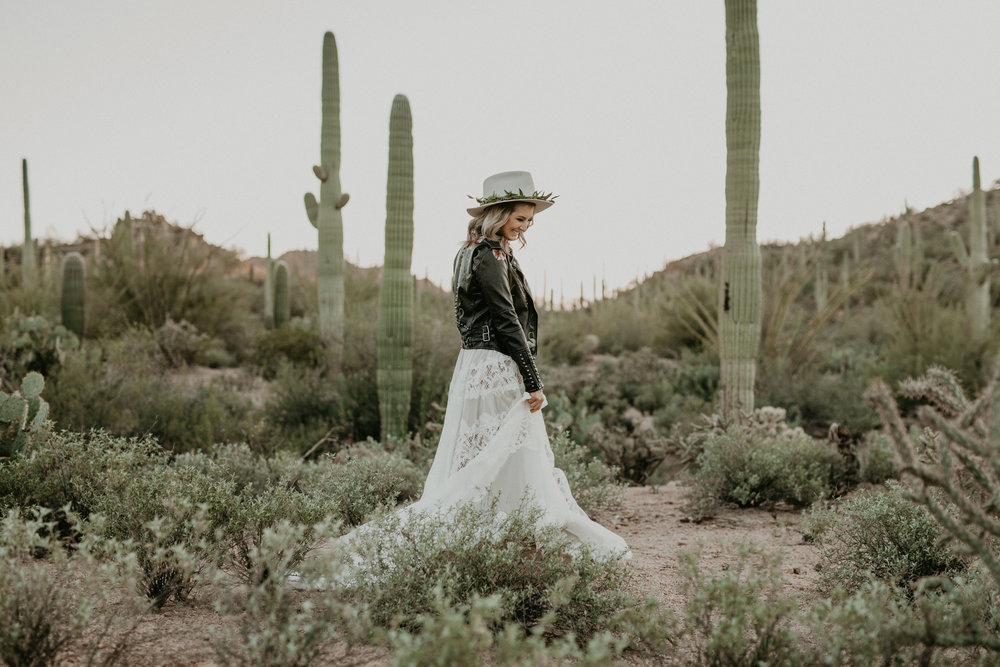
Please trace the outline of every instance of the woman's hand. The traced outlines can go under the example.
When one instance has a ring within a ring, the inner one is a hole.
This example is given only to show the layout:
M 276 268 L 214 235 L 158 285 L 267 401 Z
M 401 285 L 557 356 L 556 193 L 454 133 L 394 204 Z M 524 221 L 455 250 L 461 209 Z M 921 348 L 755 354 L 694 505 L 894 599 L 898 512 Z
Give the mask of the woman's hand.
M 527 400 L 531 414 L 541 409 L 546 400 L 542 390 L 538 390 L 530 393 Z

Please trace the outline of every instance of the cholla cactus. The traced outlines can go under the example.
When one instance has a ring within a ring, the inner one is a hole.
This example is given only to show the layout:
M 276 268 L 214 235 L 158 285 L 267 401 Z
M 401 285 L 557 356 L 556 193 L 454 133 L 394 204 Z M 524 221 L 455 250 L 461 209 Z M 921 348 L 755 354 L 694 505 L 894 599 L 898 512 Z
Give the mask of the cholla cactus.
M 756 362 L 761 332 L 761 301 L 762 297 L 760 255 L 756 234 L 759 185 L 760 105 L 759 47 L 756 0 L 725 0 L 727 108 L 726 113 L 727 160 L 726 181 L 726 239 L 723 253 L 719 291 L 719 329 L 721 408 L 725 415 L 753 411 Z
M 996 551 L 1000 540 L 1000 522 L 996 519 L 1000 505 L 1000 358 L 998 356 L 988 383 L 975 401 L 967 398 L 953 372 L 937 367 L 930 369 L 923 377 L 905 381 L 900 387 L 900 393 L 907 397 L 927 401 L 916 413 L 925 429 L 909 431 L 904 424 L 891 391 L 881 380 L 876 380 L 866 396 L 877 408 L 903 462 L 903 473 L 914 477 L 921 483 L 911 494 L 912 499 L 926 506 L 937 520 L 968 552 L 981 558 L 995 580 L 1000 585 L 1000 557 Z
M 951 236 L 956 256 L 968 274 L 968 281 L 966 301 L 966 313 L 969 319 L 971 333 L 981 339 L 986 335 L 989 325 L 991 303 L 990 296 L 990 275 L 996 266 L 996 261 L 991 262 L 987 256 L 987 234 L 984 196 L 981 188 L 978 156 L 973 159 L 973 191 L 969 201 L 969 239 L 968 250 L 957 232 L 952 232 Z
M 406 437 L 412 381 L 413 293 L 410 273 L 413 239 L 413 175 L 412 122 L 409 102 L 405 96 L 396 94 L 391 108 L 386 206 L 385 259 L 380 292 L 378 327 L 378 366 L 377 375 L 382 437 Z
M 48 415 L 48 404 L 40 395 L 44 387 L 44 377 L 36 372 L 30 372 L 23 378 L 20 390 L 16 390 L 9 394 L 0 390 L 0 444 L 0 456 L 9 456 L 23 448 L 29 435 L 40 430 Z
M 85 263 L 82 255 L 76 252 L 71 252 L 64 257 L 62 263 L 62 282 L 61 301 L 62 323 L 66 328 L 83 338 L 85 323 Z
M 305 194 L 305 206 L 309 220 L 318 231 L 317 280 L 320 332 L 328 347 L 330 367 L 339 368 L 342 353 L 344 321 L 344 282 L 343 225 L 341 210 L 350 197 L 341 191 L 340 174 L 341 151 L 339 70 L 336 44 L 333 32 L 326 32 L 323 40 L 321 155 L 320 164 L 313 167 L 314 173 L 321 182 L 319 200 L 311 193 Z

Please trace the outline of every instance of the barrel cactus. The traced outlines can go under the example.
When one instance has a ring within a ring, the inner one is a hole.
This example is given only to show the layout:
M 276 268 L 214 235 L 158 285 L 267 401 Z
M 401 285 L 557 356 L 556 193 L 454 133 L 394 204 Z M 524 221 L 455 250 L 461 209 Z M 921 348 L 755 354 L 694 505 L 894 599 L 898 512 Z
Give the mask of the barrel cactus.
M 84 258 L 77 252 L 71 252 L 63 258 L 61 270 L 62 279 L 61 302 L 62 322 L 65 327 L 80 337 L 84 336 L 85 318 L 85 265 Z
M 342 209 L 350 197 L 341 191 L 339 170 L 341 158 L 339 69 L 336 43 L 333 33 L 328 31 L 324 34 L 321 95 L 322 99 L 321 156 L 320 164 L 313 167 L 314 173 L 321 182 L 319 200 L 311 193 L 305 194 L 305 206 L 309 220 L 318 231 L 317 280 L 320 332 L 328 348 L 330 367 L 338 368 L 342 354 L 344 322 L 344 270 Z
M 287 324 L 290 318 L 289 279 L 289 271 L 286 262 L 282 261 L 278 261 L 274 267 L 274 291 L 272 299 L 273 307 L 273 320 L 275 328 L 279 328 Z
M 22 248 L 21 266 L 22 270 L 22 282 L 26 287 L 35 284 L 36 268 L 36 248 L 32 236 L 30 212 L 30 203 L 27 164 L 26 159 L 22 159 L 22 173 L 24 216 L 24 242 Z
M 761 125 L 759 64 L 760 60 L 756 0 L 725 0 L 727 105 L 726 114 L 727 164 L 726 177 L 726 237 L 722 260 L 718 307 L 720 359 L 721 411 L 726 415 L 754 410 L 754 386 L 761 325 L 761 301 L 762 297 L 760 255 L 756 234 L 759 181 L 759 150 Z
M 966 299 L 966 314 L 969 320 L 972 335 L 982 339 L 988 331 L 990 318 L 990 275 L 996 264 L 987 258 L 987 228 L 984 196 L 981 188 L 978 156 L 973 158 L 973 191 L 969 200 L 969 243 L 967 249 L 959 233 L 952 231 L 951 236 L 956 256 L 967 272 L 968 279 Z
M 389 154 L 386 203 L 385 258 L 380 291 L 378 323 L 378 366 L 377 375 L 382 437 L 406 437 L 410 403 L 412 375 L 413 301 L 410 269 L 413 240 L 413 164 L 411 111 L 407 97 L 398 94 L 393 100 L 390 117 Z
M 41 429 L 48 415 L 48 404 L 40 395 L 44 387 L 44 377 L 38 372 L 29 372 L 23 379 L 19 390 L 8 393 L 0 390 L 0 456 L 10 456 L 24 447 L 29 436 Z

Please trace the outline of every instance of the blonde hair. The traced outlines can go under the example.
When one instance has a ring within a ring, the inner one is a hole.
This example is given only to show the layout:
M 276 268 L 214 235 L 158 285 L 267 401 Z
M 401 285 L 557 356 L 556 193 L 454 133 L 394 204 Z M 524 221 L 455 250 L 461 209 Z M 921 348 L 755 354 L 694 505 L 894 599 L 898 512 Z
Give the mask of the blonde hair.
M 518 205 L 527 203 L 534 207 L 530 202 L 510 202 L 489 206 L 478 215 L 470 220 L 468 227 L 468 233 L 465 243 L 473 243 L 482 238 L 499 242 L 503 250 L 510 251 L 510 246 L 508 240 L 500 234 L 500 231 Z M 518 234 L 522 249 L 526 244 L 523 234 Z M 529 227 L 533 223 L 529 221 Z

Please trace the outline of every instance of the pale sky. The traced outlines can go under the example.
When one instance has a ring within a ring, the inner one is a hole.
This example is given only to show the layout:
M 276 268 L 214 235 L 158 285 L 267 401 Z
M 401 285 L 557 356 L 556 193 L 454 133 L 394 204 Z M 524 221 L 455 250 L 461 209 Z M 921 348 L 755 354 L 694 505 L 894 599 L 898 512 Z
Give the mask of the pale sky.
M 321 51 L 324 30 L 335 32 L 340 56 L 343 189 L 352 196 L 344 212 L 345 256 L 366 266 L 383 263 L 388 113 L 395 93 L 407 94 L 413 111 L 415 190 L 413 272 L 447 287 L 453 254 L 468 222 L 466 195 L 480 195 L 482 179 L 499 170 L 530 170 L 538 188 L 560 194 L 557 204 L 539 216 L 519 257 L 537 294 L 544 284 L 571 299 L 605 275 L 610 289 L 724 240 L 725 112 L 725 44 L 723 0 L 511 0 L 506 2 L 469 0 L 92 0 L 0 1 L 0 245 L 22 243 L 21 157 L 28 158 L 34 236 L 72 240 L 79 233 L 109 225 L 126 210 L 154 209 L 173 222 L 190 225 L 214 243 L 263 256 L 269 231 L 274 255 L 318 245 L 303 208 L 303 193 L 319 189 L 310 167 L 319 159 Z M 825 219 L 830 236 L 901 211 L 905 202 L 920 210 L 971 188 L 971 157 L 980 156 L 984 186 L 1000 177 L 999 1 L 993 0 L 759 0 L 762 118 L 759 241 L 794 240 L 819 232 Z

